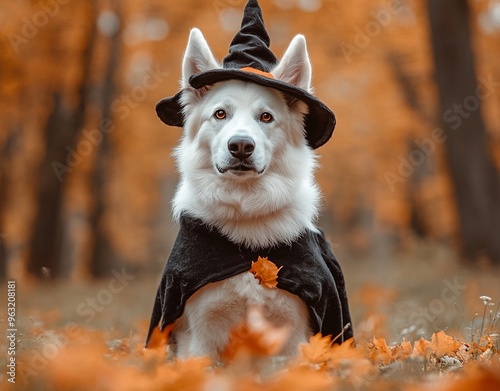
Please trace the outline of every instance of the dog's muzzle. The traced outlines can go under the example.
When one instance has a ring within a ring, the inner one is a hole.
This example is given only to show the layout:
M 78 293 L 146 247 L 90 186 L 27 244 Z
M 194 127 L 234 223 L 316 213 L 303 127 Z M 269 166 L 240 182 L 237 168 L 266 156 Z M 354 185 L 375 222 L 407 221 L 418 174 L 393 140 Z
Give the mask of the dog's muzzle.
M 238 175 L 240 175 L 246 172 L 253 171 L 259 175 L 263 173 L 265 169 L 265 166 L 260 170 L 257 168 L 251 158 L 255 148 L 255 143 L 252 138 L 245 136 L 233 136 L 228 141 L 227 147 L 231 157 L 229 163 L 225 168 L 217 164 L 216 167 L 219 173 L 223 174 L 230 171 Z

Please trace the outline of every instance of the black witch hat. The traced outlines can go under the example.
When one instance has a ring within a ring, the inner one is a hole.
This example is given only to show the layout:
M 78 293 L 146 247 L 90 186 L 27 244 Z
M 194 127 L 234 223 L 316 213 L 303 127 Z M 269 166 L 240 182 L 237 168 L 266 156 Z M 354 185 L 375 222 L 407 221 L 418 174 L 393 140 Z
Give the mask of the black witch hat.
M 276 89 L 300 100 L 308 104 L 309 112 L 305 118 L 305 135 L 311 148 L 315 149 L 326 143 L 332 135 L 336 122 L 334 113 L 322 102 L 316 97 L 305 90 L 283 81 L 275 79 L 270 72 L 279 62 L 269 48 L 270 40 L 265 28 L 260 7 L 257 0 L 249 0 L 246 5 L 240 31 L 236 34 L 231 43 L 228 54 L 223 60 L 223 67 L 195 74 L 190 77 L 189 82 L 192 87 L 198 89 L 219 82 L 234 79 L 254 82 L 258 84 Z M 182 91 L 171 97 L 165 98 L 158 102 L 156 111 L 161 120 L 168 125 L 183 127 L 184 121 L 180 99 Z

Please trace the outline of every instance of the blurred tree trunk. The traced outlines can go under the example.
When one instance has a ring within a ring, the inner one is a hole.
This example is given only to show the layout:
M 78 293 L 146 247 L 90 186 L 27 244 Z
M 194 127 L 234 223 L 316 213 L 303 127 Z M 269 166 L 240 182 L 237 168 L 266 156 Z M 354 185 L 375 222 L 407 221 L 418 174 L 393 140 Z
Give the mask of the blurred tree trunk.
M 93 188 L 94 209 L 90 217 L 91 230 L 94 234 L 94 248 L 90 263 L 90 271 L 93 277 L 106 277 L 110 275 L 113 268 L 118 267 L 119 262 L 117 253 L 112 248 L 109 238 L 109 234 L 105 228 L 105 216 L 107 197 L 106 193 L 107 177 L 107 163 L 112 151 L 108 132 L 99 129 L 100 134 L 95 163 L 90 178 L 90 184 Z M 115 77 L 121 54 L 121 14 L 119 1 L 112 1 L 113 13 L 116 19 L 109 22 L 108 31 L 108 58 L 101 83 L 97 89 L 98 104 L 101 115 L 101 123 L 111 124 L 108 128 L 112 129 L 112 119 L 111 108 L 117 87 Z
M 460 241 L 466 259 L 473 260 L 484 254 L 495 264 L 500 263 L 500 243 L 498 231 L 500 227 L 500 177 L 487 146 L 487 135 L 480 108 L 480 101 L 486 98 L 494 85 L 482 85 L 478 87 L 471 44 L 470 11 L 466 0 L 427 0 L 427 6 L 430 19 L 431 36 L 435 65 L 435 70 L 443 121 L 447 159 L 455 193 L 460 224 Z
M 415 166 L 409 178 L 408 195 L 408 202 L 411 208 L 410 229 L 419 237 L 425 237 L 430 235 L 429 224 L 426 217 L 426 205 L 423 205 L 418 199 L 418 192 L 422 185 L 433 173 L 433 166 L 429 155 L 425 153 L 423 163 Z M 418 95 L 418 84 L 412 80 L 412 74 L 405 69 L 405 64 L 403 56 L 391 51 L 387 57 L 387 61 L 391 66 L 393 73 L 407 106 L 430 127 L 433 123 L 433 118 L 429 117 Z M 413 139 L 408 139 L 408 154 L 419 148 Z
M 91 55 L 95 44 L 96 28 L 96 9 L 95 2 L 91 1 L 88 6 L 89 14 L 84 16 L 89 20 L 88 31 L 79 47 L 82 47 L 82 62 L 81 78 L 78 85 L 78 104 L 73 105 L 58 91 L 53 92 L 53 105 L 46 124 L 44 132 L 45 156 L 41 164 L 39 175 L 39 188 L 36 202 L 37 210 L 30 242 L 30 254 L 28 262 L 28 271 L 39 278 L 45 275 L 44 268 L 49 269 L 51 277 L 59 277 L 61 273 L 61 261 L 62 237 L 61 226 L 64 186 L 64 180 L 66 173 L 57 175 L 53 167 L 53 163 L 67 164 L 68 149 L 77 150 L 76 145 L 84 122 L 88 96 L 88 86 L 91 73 Z M 59 29 L 53 28 L 52 35 L 54 46 L 58 43 L 57 35 L 61 34 Z M 58 50 L 54 50 L 55 56 Z

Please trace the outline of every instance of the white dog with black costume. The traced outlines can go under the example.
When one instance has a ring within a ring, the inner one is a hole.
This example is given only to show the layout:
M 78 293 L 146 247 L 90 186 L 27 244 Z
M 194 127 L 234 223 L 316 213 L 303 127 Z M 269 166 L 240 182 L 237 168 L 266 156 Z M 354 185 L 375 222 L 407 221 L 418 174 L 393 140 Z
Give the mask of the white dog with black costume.
M 305 342 L 316 332 L 337 332 L 350 322 L 343 278 L 339 266 L 324 239 L 323 233 L 315 227 L 320 199 L 320 192 L 313 176 L 316 165 L 314 149 L 330 137 L 333 127 L 327 130 L 321 141 L 314 141 L 305 128 L 305 121 L 313 105 L 286 91 L 296 91 L 312 97 L 311 67 L 304 36 L 298 35 L 292 40 L 281 60 L 266 71 L 247 67 L 240 70 L 277 84 L 278 88 L 246 78 L 224 76 L 221 81 L 194 88 L 192 79 L 200 75 L 234 70 L 217 62 L 201 32 L 194 28 L 190 35 L 182 66 L 181 91 L 176 97 L 174 109 L 167 108 L 164 118 L 173 113 L 181 118 L 174 124 L 185 127 L 182 139 L 175 151 L 175 157 L 180 176 L 180 182 L 173 201 L 174 218 L 181 223 L 181 232 L 167 265 L 158 292 L 151 323 L 150 334 L 154 327 L 175 323 L 171 338 L 171 349 L 176 356 L 208 355 L 217 359 L 228 342 L 231 328 L 245 319 L 249 307 L 256 304 L 263 308 L 265 317 L 276 326 L 288 326 L 292 332 L 280 354 L 293 355 L 297 353 L 299 344 Z M 245 267 L 254 255 L 267 256 L 284 269 L 283 288 L 278 275 L 278 289 L 265 288 Z M 242 30 L 254 22 L 263 27 L 258 2 L 250 0 L 248 4 Z M 212 256 L 209 248 L 218 246 L 223 259 L 226 249 L 235 260 L 220 265 L 215 251 Z M 294 255 L 306 258 L 314 258 L 314 267 L 295 265 Z M 304 274 L 311 270 L 310 281 L 301 286 L 293 273 Z M 215 277 L 206 278 L 205 268 L 224 269 Z M 191 272 L 188 265 L 177 268 L 175 262 L 196 265 Z M 172 98 L 167 98 L 167 104 L 172 105 Z M 244 261 L 241 267 L 232 266 Z M 168 118 L 165 123 L 176 122 Z

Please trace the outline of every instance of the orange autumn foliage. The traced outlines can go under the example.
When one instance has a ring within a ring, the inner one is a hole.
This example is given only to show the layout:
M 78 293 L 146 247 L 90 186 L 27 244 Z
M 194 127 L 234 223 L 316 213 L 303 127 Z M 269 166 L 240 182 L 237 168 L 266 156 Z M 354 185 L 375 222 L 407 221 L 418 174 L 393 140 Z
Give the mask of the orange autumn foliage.
M 318 171 L 318 182 L 323 190 L 328 212 L 336 222 L 335 230 L 345 248 L 368 253 L 381 236 L 406 247 L 414 232 L 414 213 L 424 234 L 436 240 L 453 239 L 458 226 L 449 175 L 443 164 L 441 144 L 425 157 L 425 164 L 413 166 L 414 175 L 401 175 L 402 161 L 407 162 L 412 152 L 426 152 L 416 147 L 430 136 L 440 112 L 434 79 L 425 2 L 405 1 L 401 11 L 391 15 L 390 23 L 361 47 L 355 45 L 367 26 L 377 25 L 375 15 L 387 13 L 388 1 L 260 1 L 269 31 L 281 31 L 273 39 L 273 51 L 280 55 L 295 33 L 306 34 L 315 71 L 313 81 L 318 97 L 334 110 L 339 120 L 333 139 L 319 151 L 324 169 Z M 162 240 L 161 254 L 165 254 L 173 237 L 169 216 L 159 215 L 158 211 L 168 210 L 169 198 L 163 195 L 175 187 L 174 161 L 168 153 L 178 142 L 181 129 L 164 127 L 154 113 L 155 102 L 176 91 L 182 58 L 190 28 L 200 27 L 219 60 L 224 56 L 236 29 L 244 1 L 230 0 L 169 2 L 154 0 L 142 2 L 122 0 L 119 8 L 121 53 L 113 77 L 117 83 L 110 112 L 115 129 L 109 137 L 111 155 L 95 145 L 65 177 L 65 190 L 61 197 L 65 212 L 61 217 L 68 225 L 73 215 L 90 216 L 95 205 L 95 186 L 88 176 L 98 157 L 106 161 L 104 172 L 109 188 L 103 193 L 106 209 L 101 223 L 114 256 L 130 265 L 145 266 L 145 259 L 152 259 L 158 232 L 169 232 L 170 240 Z M 2 3 L 2 35 L 0 55 L 2 98 L 0 132 L 0 150 L 6 179 L 0 185 L 4 192 L 1 233 L 10 251 L 28 246 L 36 213 L 40 163 L 49 148 L 44 133 L 53 108 L 52 96 L 59 96 L 66 108 L 76 106 L 79 91 L 96 88 L 104 75 L 109 37 L 99 31 L 91 53 L 92 75 L 84 85 L 83 54 L 87 52 L 87 34 L 101 16 L 106 16 L 113 8 L 106 2 L 67 2 L 39 29 L 33 25 L 32 16 L 44 14 L 45 0 Z M 91 252 L 97 233 L 78 225 L 65 242 L 68 252 L 63 258 L 68 273 L 82 280 L 88 276 Z M 498 32 L 485 33 L 473 22 L 478 75 L 497 75 L 500 59 L 493 55 L 499 48 Z M 500 162 L 499 114 L 500 89 L 494 88 L 481 107 L 491 133 L 488 139 L 495 162 Z M 89 99 L 81 128 L 87 131 L 96 129 L 101 100 Z M 483 20 L 483 12 L 495 6 L 493 1 L 470 1 L 474 20 Z M 15 275 L 23 275 L 26 268 L 26 250 L 13 262 Z M 19 36 L 27 26 L 36 30 L 36 37 L 12 41 L 12 34 Z M 163 36 L 151 39 L 144 32 L 157 25 L 163 26 Z M 91 141 L 81 131 L 75 141 L 83 145 Z M 305 11 L 298 3 L 316 4 L 317 9 Z M 150 88 L 143 85 L 152 73 L 156 81 Z M 387 178 L 387 172 L 399 178 L 394 186 Z M 346 54 L 344 44 L 355 47 L 355 53 Z M 95 15 L 88 10 L 97 5 Z M 140 100 L 134 94 L 142 90 Z M 32 116 L 25 115 L 27 106 Z M 359 107 L 366 108 L 360 116 Z
M 404 391 L 428 391 L 432 389 L 453 390 L 499 390 L 500 380 L 499 374 L 500 361 L 493 345 L 487 343 L 477 346 L 478 355 L 465 358 L 464 352 L 470 350 L 470 344 L 461 341 L 441 331 L 435 333 L 429 340 L 421 339 L 413 343 L 406 341 L 396 344 L 388 344 L 384 338 L 373 338 L 370 343 L 354 345 L 353 340 L 349 340 L 340 345 L 332 344 L 332 337 L 318 334 L 311 337 L 308 343 L 301 345 L 298 358 L 275 357 L 286 342 L 290 330 L 274 326 L 263 317 L 260 307 L 252 307 L 245 322 L 235 328 L 231 334 L 231 340 L 223 354 L 223 365 L 216 364 L 207 357 L 197 357 L 186 359 L 165 359 L 164 348 L 170 326 L 163 331 L 156 331 L 153 340 L 154 349 L 142 349 L 138 343 L 144 336 L 110 340 L 102 333 L 82 329 L 66 334 L 66 342 L 57 344 L 59 350 L 47 359 L 43 370 L 39 370 L 38 353 L 31 349 L 20 352 L 18 374 L 19 390 L 31 390 L 35 381 L 39 390 L 118 390 L 122 391 L 149 390 L 207 390 L 250 391 L 256 390 L 281 391 L 364 389 L 381 390 L 400 389 Z M 433 388 L 424 382 L 416 384 L 409 379 L 394 381 L 384 375 L 394 370 L 394 362 L 402 369 L 409 358 L 409 365 L 419 365 L 420 376 L 425 379 L 426 373 L 432 374 L 438 371 L 442 374 Z M 38 352 L 49 352 L 48 347 L 60 339 L 61 330 L 51 330 L 39 336 Z M 464 371 L 446 370 L 450 365 L 455 368 L 464 367 Z M 455 356 L 451 365 L 449 356 Z
M 411 356 L 413 349 L 411 343 L 408 341 L 403 340 L 400 345 L 388 346 L 386 340 L 383 338 L 375 338 L 374 336 L 373 341 L 367 344 L 367 348 L 370 360 L 375 363 L 382 365 L 388 365 L 395 361 L 403 360 Z
M 252 261 L 250 272 L 254 274 L 255 278 L 259 280 L 260 284 L 268 288 L 276 288 L 277 284 L 278 272 L 282 269 L 277 267 L 274 263 L 263 257 L 258 257 L 258 260 L 255 262 Z

